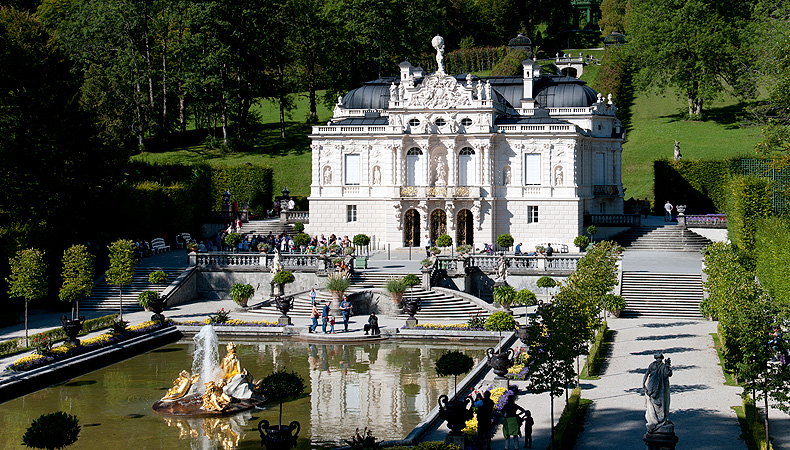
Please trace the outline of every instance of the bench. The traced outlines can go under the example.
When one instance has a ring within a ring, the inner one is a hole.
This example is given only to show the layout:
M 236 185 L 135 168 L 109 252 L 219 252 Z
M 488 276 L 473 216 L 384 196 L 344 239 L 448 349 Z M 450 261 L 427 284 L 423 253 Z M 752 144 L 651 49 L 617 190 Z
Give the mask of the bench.
M 181 235 L 185 242 L 188 243 L 193 241 L 193 240 L 190 233 L 182 233 Z
M 157 254 L 161 252 L 170 251 L 170 246 L 165 244 L 164 238 L 156 238 L 151 241 L 151 249 L 154 254 Z

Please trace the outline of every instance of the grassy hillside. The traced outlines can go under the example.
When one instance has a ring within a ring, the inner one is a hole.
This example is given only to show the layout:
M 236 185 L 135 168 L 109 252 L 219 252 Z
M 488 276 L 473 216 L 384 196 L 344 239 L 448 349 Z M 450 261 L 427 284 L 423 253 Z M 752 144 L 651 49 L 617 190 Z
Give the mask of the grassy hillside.
M 663 96 L 642 93 L 637 95 L 632 108 L 632 126 L 627 135 L 627 140 L 623 146 L 623 183 L 626 190 L 626 198 L 648 196 L 652 198 L 653 190 L 653 161 L 660 158 L 672 158 L 675 139 L 680 142 L 681 152 L 683 159 L 719 159 L 735 156 L 754 156 L 754 146 L 760 138 L 760 130 L 756 128 L 740 128 L 738 118 L 743 114 L 744 104 L 729 96 L 709 106 L 705 112 L 707 120 L 703 122 L 691 122 L 685 120 L 687 111 L 684 100 L 673 94 Z

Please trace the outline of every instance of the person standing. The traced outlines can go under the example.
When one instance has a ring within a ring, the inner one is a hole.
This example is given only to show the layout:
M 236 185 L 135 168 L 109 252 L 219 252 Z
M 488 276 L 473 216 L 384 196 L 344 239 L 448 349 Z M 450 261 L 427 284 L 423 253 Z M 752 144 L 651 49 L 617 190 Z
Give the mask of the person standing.
M 482 448 L 483 444 L 485 449 L 490 450 L 491 426 L 494 404 L 490 397 L 491 397 L 490 391 L 485 391 L 477 409 L 478 431 L 478 439 Z
M 311 301 L 311 305 L 314 306 L 316 305 L 316 293 L 315 288 L 312 288 L 310 294 Z
M 515 248 L 514 256 L 520 256 L 522 253 L 521 249 L 522 243 L 518 243 Z
M 526 409 L 525 418 L 525 448 L 530 449 L 532 448 L 532 431 L 534 423 L 534 419 L 531 415 L 531 411 Z
M 665 203 L 664 207 L 665 211 L 665 222 L 670 222 L 672 219 L 672 212 L 674 208 L 674 206 L 667 200 Z
M 504 418 L 503 427 L 503 433 L 505 440 L 505 449 L 510 450 L 510 440 L 513 439 L 514 445 L 514 450 L 518 450 L 520 447 L 518 438 L 520 435 L 519 412 L 526 413 L 524 409 L 515 403 L 515 393 L 507 397 L 505 405 L 502 410 Z
M 309 328 L 309 333 L 313 333 L 317 329 L 318 323 L 319 311 L 318 311 L 316 303 L 313 303 L 311 307 L 311 316 L 312 324 Z
M 350 315 L 351 315 L 352 305 L 345 294 L 340 304 L 342 316 L 343 316 L 344 332 L 348 332 L 348 327 Z
M 553 256 L 553 253 L 554 249 L 552 248 L 550 243 L 548 243 L 545 252 L 547 257 L 549 257 Z
M 431 256 L 430 251 L 431 245 L 431 241 L 429 235 L 426 234 L 425 237 L 425 241 L 426 257 L 430 257 Z
M 327 300 L 323 307 L 321 315 L 322 321 L 322 329 L 323 333 L 327 334 L 327 330 L 326 328 L 329 320 L 330 314 L 330 302 L 331 301 Z

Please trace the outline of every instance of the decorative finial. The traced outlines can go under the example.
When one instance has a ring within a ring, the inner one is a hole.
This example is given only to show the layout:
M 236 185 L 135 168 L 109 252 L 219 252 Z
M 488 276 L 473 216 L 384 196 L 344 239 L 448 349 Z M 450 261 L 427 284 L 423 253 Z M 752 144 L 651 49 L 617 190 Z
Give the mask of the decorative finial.
M 436 59 L 438 68 L 437 71 L 439 73 L 444 73 L 443 56 L 445 47 L 444 40 L 442 36 L 437 35 L 431 40 L 432 46 L 437 50 Z

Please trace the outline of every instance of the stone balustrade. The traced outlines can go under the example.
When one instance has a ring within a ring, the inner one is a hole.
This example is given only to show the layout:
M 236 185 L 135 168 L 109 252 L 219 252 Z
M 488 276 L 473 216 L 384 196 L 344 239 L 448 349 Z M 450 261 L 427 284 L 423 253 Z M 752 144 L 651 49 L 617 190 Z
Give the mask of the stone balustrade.
M 263 271 L 270 271 L 273 264 L 274 254 L 251 253 L 207 252 L 209 253 L 194 253 L 189 255 L 189 262 L 190 266 L 219 268 L 224 267 L 232 268 L 247 267 L 256 267 Z M 326 270 L 329 259 L 317 254 L 281 254 L 280 263 L 283 269 L 298 272 L 314 272 Z
M 562 256 L 506 256 L 508 264 L 508 273 L 515 274 L 537 274 L 549 271 L 568 274 L 576 270 L 578 260 L 584 255 L 564 255 Z M 444 269 L 450 272 L 459 270 L 459 268 L 474 267 L 485 273 L 496 273 L 499 255 L 469 255 L 464 257 L 439 256 L 433 268 Z

